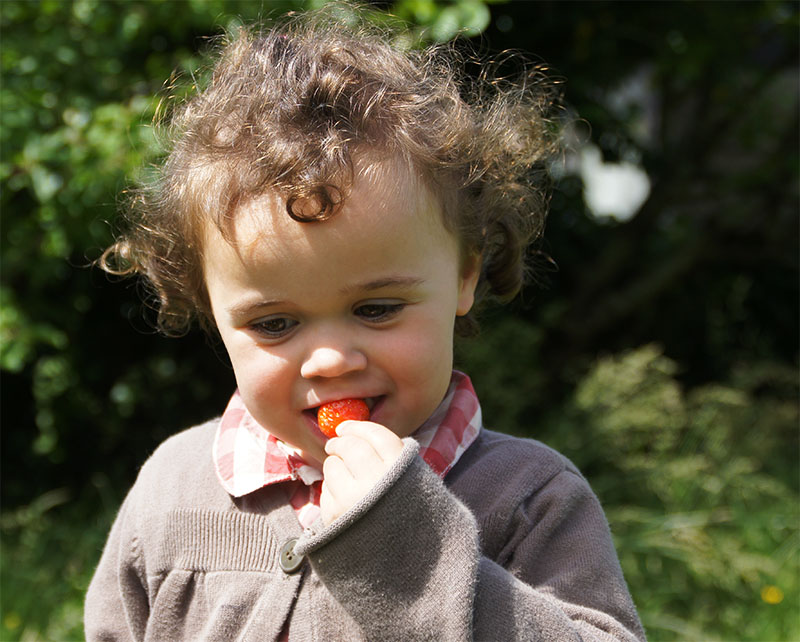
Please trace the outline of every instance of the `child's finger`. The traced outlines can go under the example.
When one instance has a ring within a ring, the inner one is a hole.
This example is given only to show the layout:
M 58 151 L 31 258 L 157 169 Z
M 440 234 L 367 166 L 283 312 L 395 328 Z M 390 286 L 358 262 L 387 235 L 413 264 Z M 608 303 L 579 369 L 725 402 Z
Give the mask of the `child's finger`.
M 321 517 L 326 525 L 331 523 L 345 511 L 332 493 L 328 482 L 323 482 L 320 497 L 320 505 Z
M 334 488 L 341 487 L 354 481 L 353 475 L 342 459 L 338 456 L 328 456 L 323 463 L 323 477 L 326 482 L 330 482 L 328 489 L 332 493 L 331 485 Z
M 357 434 L 348 433 L 340 437 L 333 438 L 326 443 L 325 449 L 330 458 L 338 458 L 343 462 L 354 479 L 376 479 L 381 476 L 387 465 L 383 458 L 376 451 L 371 443 Z
M 332 501 L 330 504 L 337 507 L 339 511 L 345 509 L 353 503 L 354 499 L 354 495 L 358 493 L 358 483 L 342 460 L 336 456 L 328 456 L 323 463 L 323 473 L 324 479 L 322 487 L 322 491 L 328 495 Z
M 368 442 L 383 462 L 388 464 L 396 460 L 403 448 L 402 440 L 386 427 L 376 423 L 367 421 L 353 421 L 349 420 L 341 423 L 337 428 L 337 433 L 340 437 L 349 436 L 356 436 Z
M 341 423 L 337 430 L 339 436 L 329 439 L 324 446 L 328 456 L 323 463 L 323 493 L 320 504 L 323 514 L 323 521 L 327 524 L 357 503 L 383 475 L 397 458 L 404 447 L 402 441 L 384 426 L 367 421 L 349 421 Z
M 366 477 L 363 470 L 354 475 L 343 460 L 337 455 L 328 456 L 323 463 L 324 480 L 322 486 L 320 506 L 324 523 L 328 524 L 358 502 L 369 490 L 375 481 L 368 475 L 375 475 L 374 471 L 379 469 L 380 461 L 373 451 L 373 465 L 368 466 L 370 471 Z M 351 464 L 357 469 L 356 463 Z M 374 465 L 378 463 L 378 468 Z

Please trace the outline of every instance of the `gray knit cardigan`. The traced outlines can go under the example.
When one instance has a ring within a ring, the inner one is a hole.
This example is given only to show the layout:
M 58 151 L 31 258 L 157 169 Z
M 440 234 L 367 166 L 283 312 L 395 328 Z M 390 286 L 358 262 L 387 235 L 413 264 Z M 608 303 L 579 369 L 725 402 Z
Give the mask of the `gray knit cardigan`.
M 359 504 L 329 526 L 302 530 L 280 483 L 238 499 L 227 495 L 215 475 L 211 451 L 217 420 L 174 435 L 160 446 L 144 466 L 118 514 L 85 599 L 85 629 L 88 640 L 218 640 L 267 641 L 277 639 L 288 620 L 290 640 L 310 641 L 363 640 L 388 641 L 437 640 L 537 641 L 644 640 L 644 634 L 620 568 L 603 511 L 584 478 L 567 459 L 542 444 L 484 430 L 442 482 L 420 458 L 416 442 L 408 437 L 399 460 Z

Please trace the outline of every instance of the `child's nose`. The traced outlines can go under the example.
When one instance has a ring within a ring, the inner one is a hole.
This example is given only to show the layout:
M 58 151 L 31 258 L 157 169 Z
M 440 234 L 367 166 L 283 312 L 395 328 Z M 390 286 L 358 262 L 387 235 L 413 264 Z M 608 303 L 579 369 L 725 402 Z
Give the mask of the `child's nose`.
M 338 377 L 353 372 L 365 369 L 367 363 L 366 356 L 360 351 L 354 349 L 325 346 L 314 348 L 310 353 L 301 366 L 301 376 L 305 378 L 322 377 Z

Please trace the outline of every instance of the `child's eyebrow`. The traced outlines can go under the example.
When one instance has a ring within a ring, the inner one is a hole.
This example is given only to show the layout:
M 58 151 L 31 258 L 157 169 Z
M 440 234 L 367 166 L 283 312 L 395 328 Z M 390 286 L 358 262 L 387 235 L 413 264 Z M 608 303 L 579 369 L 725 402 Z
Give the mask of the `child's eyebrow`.
M 259 301 L 237 303 L 230 306 L 227 309 L 228 314 L 233 318 L 244 317 L 248 316 L 261 309 L 268 307 L 284 305 L 286 302 L 278 300 L 257 300 Z
M 397 276 L 393 277 L 385 277 L 359 284 L 345 286 L 340 291 L 344 294 L 361 291 L 367 291 L 378 290 L 389 287 L 411 288 L 422 284 L 424 279 L 416 277 Z

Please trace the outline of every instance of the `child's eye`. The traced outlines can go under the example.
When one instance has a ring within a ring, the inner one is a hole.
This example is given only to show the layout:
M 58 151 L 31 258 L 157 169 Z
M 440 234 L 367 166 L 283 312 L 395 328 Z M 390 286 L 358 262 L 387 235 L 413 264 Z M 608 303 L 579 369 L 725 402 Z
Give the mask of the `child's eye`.
M 273 339 L 280 338 L 292 331 L 294 327 L 298 325 L 298 321 L 285 317 L 273 317 L 254 322 L 251 326 L 255 331 L 269 338 Z
M 355 311 L 356 315 L 367 321 L 374 322 L 385 322 L 395 317 L 406 305 L 399 303 L 370 303 L 358 306 Z

